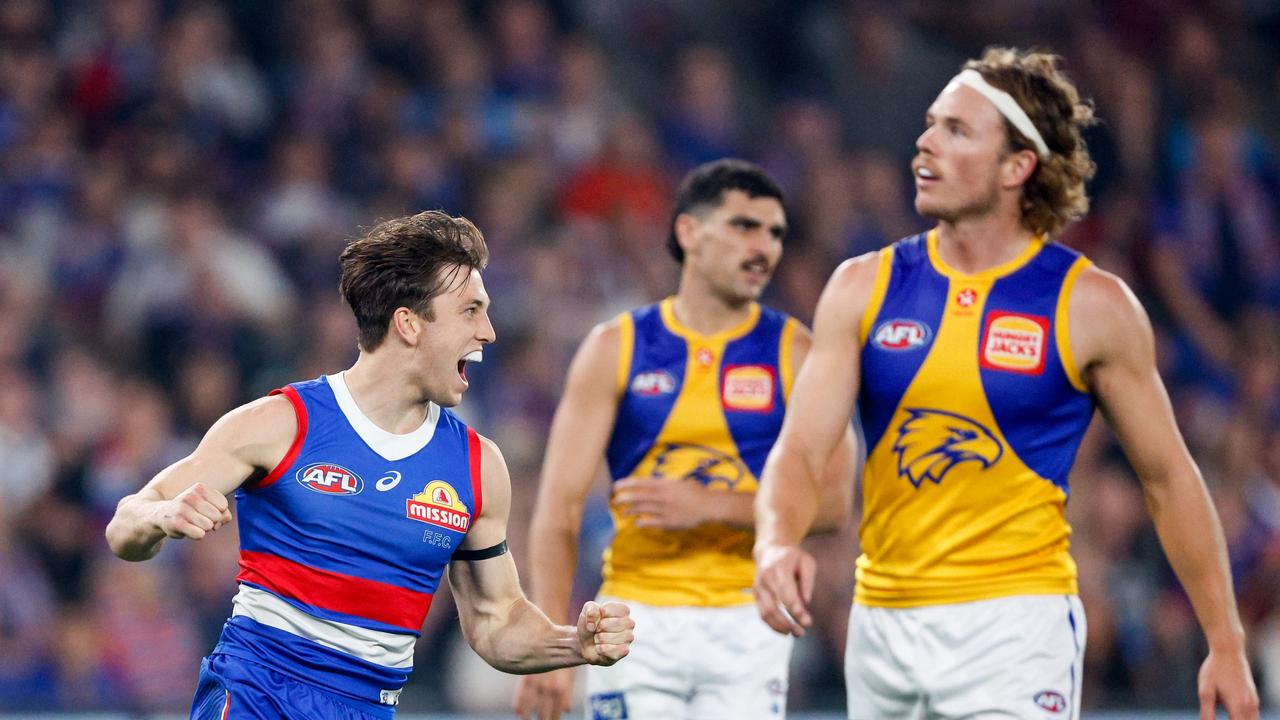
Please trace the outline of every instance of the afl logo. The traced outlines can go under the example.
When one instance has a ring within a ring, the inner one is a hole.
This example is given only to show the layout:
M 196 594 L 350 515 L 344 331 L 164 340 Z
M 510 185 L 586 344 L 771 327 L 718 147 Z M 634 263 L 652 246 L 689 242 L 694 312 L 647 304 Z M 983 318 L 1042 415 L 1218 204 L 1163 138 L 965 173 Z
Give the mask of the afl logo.
M 363 481 L 352 472 L 338 465 L 326 463 L 316 463 L 299 470 L 295 477 L 299 483 L 311 490 L 319 493 L 331 495 L 354 495 L 360 493 L 363 488 Z
M 872 337 L 873 343 L 881 349 L 891 351 L 909 351 L 924 345 L 931 339 L 931 331 L 928 326 L 915 320 L 905 319 L 893 319 L 880 324 L 875 330 Z
M 631 384 L 630 388 L 633 393 L 640 396 L 654 396 L 673 393 L 675 386 L 675 380 L 671 374 L 663 370 L 643 372 L 635 376 Z
M 1066 711 L 1068 706 L 1066 698 L 1060 693 L 1053 691 L 1043 691 L 1036 694 L 1033 699 L 1036 705 L 1042 709 L 1050 712 L 1059 713 Z

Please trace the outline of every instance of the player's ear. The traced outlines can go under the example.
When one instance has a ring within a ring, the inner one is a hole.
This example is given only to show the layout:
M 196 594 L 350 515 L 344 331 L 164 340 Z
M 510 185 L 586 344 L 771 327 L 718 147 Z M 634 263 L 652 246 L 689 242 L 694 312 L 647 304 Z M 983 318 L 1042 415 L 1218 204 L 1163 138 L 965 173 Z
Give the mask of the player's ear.
M 402 342 L 411 347 L 417 345 L 425 326 L 425 319 L 411 309 L 402 306 L 397 308 L 393 313 L 390 323 L 390 331 L 400 338 Z
M 696 245 L 696 231 L 700 221 L 697 217 L 689 213 L 682 213 L 675 219 L 674 229 L 677 242 L 687 256 Z
M 1002 185 L 1008 189 L 1019 187 L 1026 183 L 1038 164 L 1038 158 L 1033 151 L 1024 149 L 1009 154 L 1001 163 L 1001 177 Z

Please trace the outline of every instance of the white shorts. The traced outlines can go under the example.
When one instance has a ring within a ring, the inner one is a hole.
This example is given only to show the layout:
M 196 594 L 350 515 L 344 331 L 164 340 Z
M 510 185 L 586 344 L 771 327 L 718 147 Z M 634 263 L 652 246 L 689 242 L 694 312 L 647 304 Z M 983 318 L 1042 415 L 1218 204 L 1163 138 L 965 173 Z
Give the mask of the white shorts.
M 761 620 L 754 604 L 723 608 L 652 606 L 625 600 L 637 625 L 629 656 L 611 667 L 586 667 L 586 717 L 590 720 L 678 720 L 771 719 L 785 717 L 787 673 L 793 638 L 775 632 Z
M 854 605 L 850 618 L 845 668 L 850 720 L 969 718 L 1019 718 L 1073 720 L 1078 718 L 1086 625 L 1082 605 L 1075 595 L 1028 595 L 965 603 L 897 609 Z

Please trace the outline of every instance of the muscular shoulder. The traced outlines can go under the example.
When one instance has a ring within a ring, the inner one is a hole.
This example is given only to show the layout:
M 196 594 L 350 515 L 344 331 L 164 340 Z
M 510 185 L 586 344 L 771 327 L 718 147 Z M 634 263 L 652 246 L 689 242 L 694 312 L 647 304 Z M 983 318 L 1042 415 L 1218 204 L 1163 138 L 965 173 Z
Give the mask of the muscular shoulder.
M 255 467 L 270 469 L 285 455 L 295 439 L 298 431 L 298 421 L 296 412 L 291 401 L 283 395 L 274 395 L 256 400 L 232 410 L 221 418 L 211 427 L 201 444 L 201 448 L 226 452 Z
M 829 290 L 847 293 L 851 293 L 851 298 L 860 292 L 868 294 L 875 279 L 879 266 L 882 250 L 868 253 L 843 261 L 834 271 L 828 283 Z
M 629 314 L 621 314 L 609 320 L 595 325 L 584 339 L 580 347 L 579 353 L 586 353 L 611 355 L 616 358 L 619 346 L 625 335 L 630 331 L 631 321 Z
M 843 335 L 856 330 L 870 302 L 880 263 L 881 252 L 869 253 L 844 261 L 834 271 L 821 296 L 815 315 L 815 333 L 820 336 L 832 329 Z
M 623 371 L 622 363 L 624 348 L 633 341 L 633 331 L 629 315 L 624 314 L 595 326 L 581 343 L 572 361 L 566 382 L 566 390 L 575 397 L 615 397 Z
M 1153 352 L 1152 330 L 1146 314 L 1137 298 L 1124 281 L 1112 274 L 1091 265 L 1081 273 L 1072 291 L 1069 308 L 1070 335 L 1072 348 L 1083 370 L 1102 362 L 1134 356 L 1144 356 Z

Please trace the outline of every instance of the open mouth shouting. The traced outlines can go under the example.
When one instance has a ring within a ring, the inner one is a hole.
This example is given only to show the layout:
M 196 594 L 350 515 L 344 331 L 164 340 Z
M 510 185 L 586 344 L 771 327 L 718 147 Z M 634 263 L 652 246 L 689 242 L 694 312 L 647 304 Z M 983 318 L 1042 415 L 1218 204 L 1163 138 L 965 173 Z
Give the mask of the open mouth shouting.
M 478 363 L 482 362 L 483 357 L 482 350 L 477 349 L 468 353 L 458 360 L 457 365 L 457 371 L 463 381 L 467 383 L 466 366 L 470 362 Z

